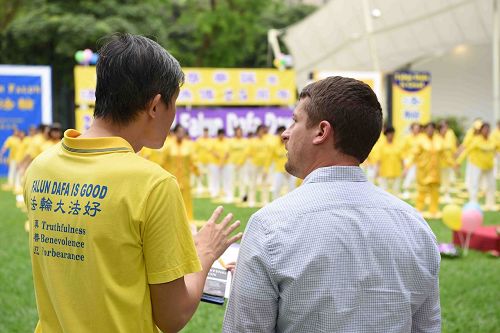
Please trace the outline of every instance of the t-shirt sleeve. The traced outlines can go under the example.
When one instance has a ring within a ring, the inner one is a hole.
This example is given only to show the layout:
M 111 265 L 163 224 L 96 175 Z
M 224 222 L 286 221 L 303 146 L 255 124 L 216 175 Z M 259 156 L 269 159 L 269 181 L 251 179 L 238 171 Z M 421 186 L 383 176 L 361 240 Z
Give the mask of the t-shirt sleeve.
M 202 270 L 188 223 L 184 205 L 178 185 L 174 178 L 167 178 L 159 183 L 151 192 L 146 203 L 143 232 L 142 237 L 148 284 L 156 284 L 169 282 L 188 274 Z

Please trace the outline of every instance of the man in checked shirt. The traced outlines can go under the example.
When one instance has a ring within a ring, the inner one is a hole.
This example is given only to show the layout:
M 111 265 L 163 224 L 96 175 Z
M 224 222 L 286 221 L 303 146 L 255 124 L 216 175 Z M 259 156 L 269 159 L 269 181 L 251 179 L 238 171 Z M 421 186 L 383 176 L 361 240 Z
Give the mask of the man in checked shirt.
M 229 303 L 224 322 L 223 332 L 384 332 L 441 332 L 441 322 L 438 281 L 440 258 L 435 237 L 427 224 L 416 210 L 409 205 L 368 182 L 359 164 L 363 162 L 379 137 L 382 125 L 382 111 L 376 96 L 368 85 L 354 79 L 339 77 L 331 77 L 309 85 L 300 93 L 300 100 L 293 114 L 293 124 L 282 134 L 288 153 L 287 172 L 304 180 L 302 186 L 266 206 L 251 217 L 242 243 Z

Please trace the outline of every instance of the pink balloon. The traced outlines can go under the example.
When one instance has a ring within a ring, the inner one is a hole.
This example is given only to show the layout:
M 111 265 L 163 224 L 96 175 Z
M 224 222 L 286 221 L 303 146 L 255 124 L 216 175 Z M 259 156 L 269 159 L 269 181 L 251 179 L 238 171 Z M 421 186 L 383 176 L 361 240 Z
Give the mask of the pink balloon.
M 91 59 L 93 54 L 92 50 L 88 49 L 86 49 L 83 51 L 84 59 L 84 63 L 85 63 L 89 64 Z
M 462 231 L 464 231 L 470 233 L 474 232 L 478 227 L 482 225 L 483 221 L 483 217 L 480 211 L 470 209 L 472 210 L 466 210 L 462 212 L 461 220 L 462 222 Z

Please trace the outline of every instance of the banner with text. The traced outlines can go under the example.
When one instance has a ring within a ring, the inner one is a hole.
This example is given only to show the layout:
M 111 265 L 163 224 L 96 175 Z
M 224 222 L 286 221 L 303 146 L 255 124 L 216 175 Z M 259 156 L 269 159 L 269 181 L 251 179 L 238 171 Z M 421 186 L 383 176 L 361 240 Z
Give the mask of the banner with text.
M 396 136 L 400 137 L 405 134 L 409 133 L 409 126 L 414 122 L 421 124 L 428 123 L 431 119 L 431 76 L 430 72 L 419 72 L 403 71 L 393 73 L 392 86 L 392 101 L 393 125 L 396 130 Z
M 0 145 L 2 145 L 9 136 L 12 135 L 14 128 L 27 131 L 31 125 L 37 126 L 41 123 L 51 124 L 52 120 L 51 99 L 51 71 L 50 67 L 44 66 L 28 66 L 0 65 Z M 0 157 L 0 176 L 7 174 L 7 161 L 6 154 Z
M 291 70 L 280 71 L 275 69 L 241 69 L 219 68 L 183 68 L 185 75 L 185 80 L 177 100 L 177 105 L 204 106 L 223 106 L 260 105 L 264 106 L 279 105 L 293 105 L 296 101 L 295 71 Z M 75 66 L 74 70 L 75 82 L 75 105 L 95 105 L 95 95 L 96 79 L 95 66 Z
M 191 137 L 197 137 L 201 135 L 204 128 L 208 128 L 210 135 L 214 137 L 219 129 L 224 129 L 229 137 L 234 136 L 234 129 L 238 126 L 242 128 L 244 135 L 255 132 L 257 126 L 263 124 L 269 127 L 269 132 L 274 134 L 279 126 L 283 126 L 287 127 L 291 124 L 293 109 L 286 107 L 256 107 L 226 108 L 194 108 L 190 109 L 182 107 L 178 107 L 173 126 L 179 123 L 186 129 Z M 93 119 L 93 109 L 76 109 L 76 129 L 80 131 L 86 130 L 90 125 Z

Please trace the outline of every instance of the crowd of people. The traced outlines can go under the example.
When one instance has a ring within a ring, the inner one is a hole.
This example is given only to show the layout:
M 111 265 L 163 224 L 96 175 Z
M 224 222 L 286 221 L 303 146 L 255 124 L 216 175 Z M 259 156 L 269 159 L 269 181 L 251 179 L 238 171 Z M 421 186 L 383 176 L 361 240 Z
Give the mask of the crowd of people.
M 461 144 L 446 121 L 424 124 L 412 123 L 406 136 L 398 136 L 393 127 L 386 127 L 363 166 L 369 180 L 386 190 L 404 199 L 410 199 L 412 193 L 417 193 L 414 197 L 416 209 L 431 217 L 439 217 L 439 203 L 453 203 L 452 194 L 456 194 L 460 189 L 457 185 L 460 164 L 466 161 L 465 184 L 469 201 L 477 203 L 480 193 L 485 195 L 484 210 L 495 210 L 496 179 L 500 179 L 500 121 L 492 131 L 489 124 L 478 119 L 467 131 Z M 245 207 L 260 207 L 294 189 L 301 181 L 285 172 L 286 150 L 281 135 L 286 127 L 279 127 L 274 135 L 266 125 L 259 125 L 255 132 L 244 136 L 241 128 L 235 128 L 235 137 L 226 137 L 224 129 L 218 129 L 216 137 L 211 137 L 207 127 L 199 138 L 192 139 L 186 129 L 177 124 L 161 149 L 143 148 L 139 154 L 161 166 L 177 177 L 189 219 L 194 220 L 192 196 L 209 197 L 220 203 L 232 203 Z M 16 128 L 13 133 L 4 143 L 1 152 L 3 156 L 9 150 L 7 158 L 9 169 L 7 181 L 2 188 L 12 190 L 19 195 L 22 191 L 22 177 L 27 167 L 34 158 L 60 140 L 62 134 L 60 124 L 32 126 L 28 134 Z M 428 201 L 429 205 L 428 211 L 423 208 Z
M 452 203 L 452 194 L 457 193 L 460 189 L 457 185 L 457 176 L 460 171 L 460 165 L 466 160 L 465 175 L 465 187 L 468 193 L 468 198 L 470 202 L 478 203 L 478 192 L 484 192 L 485 196 L 484 210 L 497 210 L 495 198 L 496 190 L 496 179 L 500 178 L 499 167 L 500 145 L 500 121 L 492 132 L 489 123 L 477 119 L 467 131 L 462 142 L 459 143 L 455 134 L 446 121 L 441 121 L 437 124 L 432 122 L 423 125 L 416 123 L 412 124 L 408 135 L 398 139 L 394 128 L 390 127 L 385 128 L 380 138 L 372 150 L 365 164 L 367 175 L 370 180 L 385 189 L 405 199 L 410 199 L 410 189 L 416 188 L 415 206 L 417 210 L 424 212 L 425 203 L 429 201 L 429 209 L 425 212 L 428 217 L 439 217 L 439 203 Z
M 11 190 L 18 195 L 22 194 L 22 182 L 23 176 L 27 168 L 37 156 L 60 141 L 62 137 L 62 132 L 60 124 L 56 123 L 50 125 L 41 124 L 37 126 L 31 126 L 27 132 L 16 128 L 13 132 L 5 141 L 1 149 L 0 156 L 4 156 L 8 150 L 7 158 L 8 168 L 8 175 L 7 180 L 2 189 L 7 190 Z

